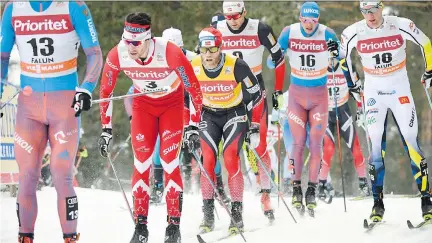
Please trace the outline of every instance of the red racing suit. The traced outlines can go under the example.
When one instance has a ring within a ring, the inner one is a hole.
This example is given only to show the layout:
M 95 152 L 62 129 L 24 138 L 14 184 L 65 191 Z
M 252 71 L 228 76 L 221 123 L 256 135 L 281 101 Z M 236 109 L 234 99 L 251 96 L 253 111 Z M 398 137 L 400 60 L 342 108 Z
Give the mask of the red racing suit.
M 196 110 L 201 112 L 202 96 L 199 83 L 190 63 L 183 53 L 181 49 L 174 44 L 160 38 L 151 38 L 148 57 L 144 60 L 134 60 L 129 57 L 126 44 L 122 41 L 109 52 L 104 68 L 101 83 L 100 98 L 107 98 L 112 96 L 118 75 L 122 70 L 133 82 L 135 93 L 144 92 L 153 92 L 148 94 L 133 98 L 131 129 L 132 143 L 134 154 L 134 167 L 132 179 L 132 189 L 134 201 L 134 215 L 136 219 L 140 216 L 146 223 L 149 206 L 149 174 L 152 163 L 152 156 L 158 134 L 160 138 L 160 156 L 162 165 L 164 169 L 168 222 L 179 224 L 181 214 L 183 187 L 179 164 L 179 155 L 183 134 L 183 129 L 184 95 L 184 87 L 191 96 Z M 103 128 L 112 128 L 112 111 L 113 106 L 112 101 L 100 104 L 101 119 Z M 154 90 L 165 86 L 170 86 L 171 90 L 167 92 L 158 92 Z M 193 122 L 199 123 L 199 116 L 194 116 Z

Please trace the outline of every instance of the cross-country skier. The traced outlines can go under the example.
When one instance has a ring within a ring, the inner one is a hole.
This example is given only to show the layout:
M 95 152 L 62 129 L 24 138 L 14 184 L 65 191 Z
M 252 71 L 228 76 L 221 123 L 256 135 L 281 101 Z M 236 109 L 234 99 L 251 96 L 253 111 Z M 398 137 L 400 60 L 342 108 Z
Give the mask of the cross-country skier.
M 330 171 L 332 158 L 335 150 L 336 136 L 341 136 L 345 141 L 353 156 L 355 168 L 359 179 L 359 189 L 362 196 L 370 196 L 370 191 L 366 177 L 366 165 L 360 145 L 358 135 L 356 131 L 354 123 L 348 103 L 348 100 L 350 96 L 347 83 L 352 83 L 351 78 L 348 74 L 346 79 L 343 70 L 344 68 L 346 71 L 346 64 L 344 61 L 340 62 L 335 59 L 332 59 L 333 63 L 329 62 L 327 84 L 329 99 L 329 114 L 328 127 L 327 127 L 323 142 L 324 153 L 319 177 L 319 197 L 324 200 L 333 187 L 327 182 L 327 178 Z M 360 126 L 363 122 L 361 103 L 357 101 L 357 107 L 358 107 L 356 119 L 357 124 Z M 335 104 L 337 104 L 339 124 L 339 133 L 337 133 Z M 359 78 L 354 69 L 353 71 L 352 69 L 356 83 Z
M 165 236 L 165 243 L 177 243 L 181 241 L 180 228 L 180 223 L 183 195 L 183 185 L 179 165 L 179 154 L 182 141 L 183 119 L 177 119 L 183 116 L 184 104 L 184 87 L 190 93 L 197 112 L 201 111 L 202 94 L 197 80 L 190 63 L 185 56 L 180 48 L 173 43 L 160 38 L 153 38 L 151 34 L 151 18 L 147 13 L 130 13 L 126 18 L 122 40 L 109 52 L 104 68 L 101 84 L 100 97 L 105 98 L 111 97 L 119 74 L 122 70 L 133 82 L 136 93 L 144 92 L 148 94 L 133 98 L 131 129 L 132 143 L 135 155 L 132 182 L 132 188 L 134 211 L 134 217 L 136 221 L 135 231 L 130 243 L 148 242 L 147 218 L 149 207 L 149 175 L 153 152 L 158 134 L 161 138 L 160 150 L 161 162 L 164 168 L 167 210 L 167 226 Z M 100 152 L 103 157 L 108 157 L 108 147 L 112 137 L 112 101 L 100 103 L 102 125 L 103 131 L 99 140 Z M 197 125 L 186 136 L 190 144 L 199 143 L 198 128 L 199 116 L 196 116 L 194 121 Z M 173 134 L 168 140 L 162 137 L 167 132 Z M 168 91 L 160 91 L 160 88 L 168 86 L 172 88 Z
M 350 56 L 352 49 L 356 48 L 361 60 L 365 76 L 364 91 L 365 112 L 367 122 L 366 126 L 371 143 L 371 155 L 369 163 L 369 172 L 371 180 L 374 203 L 370 217 L 371 221 L 381 221 L 385 211 L 383 200 L 383 188 L 385 168 L 382 152 L 383 136 L 386 126 L 388 108 L 392 111 L 394 119 L 402 136 L 403 142 L 411 161 L 411 169 L 421 194 L 421 204 L 422 214 L 425 219 L 432 218 L 432 203 L 430 197 L 426 159 L 417 142 L 418 130 L 418 123 L 414 101 L 410 88 L 406 67 L 406 44 L 408 40 L 420 46 L 425 62 L 425 72 L 422 77 L 423 85 L 427 88 L 431 88 L 432 74 L 432 49 L 430 40 L 410 19 L 393 16 L 382 16 L 384 4 L 380 1 L 360 1 L 360 9 L 364 19 L 346 28 L 342 34 L 342 40 L 341 57 L 346 57 L 347 66 L 352 67 Z M 359 93 L 361 88 L 360 82 L 349 84 L 351 90 Z
M 210 180 L 214 181 L 215 173 L 214 173 L 218 151 L 218 145 L 223 137 L 224 142 L 223 147 L 223 157 L 225 166 L 228 172 L 228 184 L 232 201 L 231 206 L 232 217 L 239 227 L 232 221 L 229 227 L 230 233 L 234 234 L 243 231 L 243 197 L 244 183 L 240 163 L 239 152 L 247 135 L 252 147 L 256 148 L 259 143 L 259 116 L 251 114 L 256 112 L 258 103 L 262 95 L 258 82 L 248 65 L 241 59 L 228 54 L 222 53 L 221 49 L 223 44 L 221 32 L 213 27 L 206 27 L 199 33 L 199 42 L 200 56 L 195 57 L 192 61 L 192 65 L 203 90 L 203 110 L 201 114 L 200 133 L 203 158 L 203 167 L 210 176 Z M 204 219 L 200 227 L 204 233 L 214 229 L 214 192 L 209 180 L 205 177 L 205 173 L 201 173 L 200 183 L 203 200 Z
M 288 117 L 291 130 L 294 140 L 290 157 L 290 164 L 293 165 L 293 189 L 292 202 L 293 206 L 302 211 L 304 208 L 302 200 L 303 196 L 301 185 L 301 177 L 304 164 L 303 153 L 306 140 L 306 125 L 309 124 L 310 128 L 310 137 L 309 144 L 310 152 L 308 188 L 305 195 L 306 206 L 310 211 L 316 207 L 315 192 L 318 182 L 318 175 L 321 161 L 322 141 L 327 126 L 328 114 L 327 68 L 329 56 L 338 57 L 338 40 L 333 30 L 324 25 L 319 24 L 320 10 L 318 4 L 314 2 L 306 2 L 301 6 L 299 18 L 300 22 L 287 26 L 283 29 L 278 41 L 282 49 L 286 51 L 289 58 L 291 69 L 291 84 L 289 88 Z
M 266 91 L 262 74 L 262 62 L 264 49 L 267 49 L 271 54 L 272 59 L 276 64 L 275 72 L 276 86 L 276 91 L 273 95 L 273 103 L 276 108 L 280 106 L 283 82 L 285 74 L 285 61 L 282 52 L 271 27 L 257 19 L 246 18 L 247 12 L 243 1 L 236 1 L 228 0 L 223 3 L 223 13 L 226 19 L 216 23 L 214 27 L 221 31 L 223 38 L 223 44 L 222 48 L 223 52 L 231 54 L 242 59 L 248 64 L 259 83 L 263 94 L 262 99 L 259 103 L 257 115 L 259 116 L 260 124 L 260 143 L 256 151 L 264 163 L 266 168 L 262 168 L 261 163 L 257 163 L 259 171 L 259 181 L 261 185 L 261 201 L 264 214 L 272 220 L 274 215 L 269 194 L 271 190 L 271 180 L 263 170 L 271 171 L 271 162 L 267 150 L 268 109 L 266 99 Z
M 161 163 L 160 154 L 160 136 L 158 136 L 156 142 L 155 148 L 153 154 L 153 175 L 154 179 L 152 182 L 153 186 L 150 197 L 150 202 L 155 203 L 160 203 L 162 200 L 164 188 L 163 183 L 163 168 Z M 171 27 L 163 31 L 162 35 L 162 39 L 172 42 L 182 49 L 183 53 L 189 61 L 196 55 L 195 53 L 185 49 L 183 43 L 182 34 L 180 30 Z M 180 162 L 183 169 L 183 173 L 185 173 L 184 188 L 185 192 L 189 191 L 190 187 L 190 176 L 191 172 L 190 165 L 191 161 L 187 159 L 192 157 L 189 153 L 188 149 L 184 149 L 185 147 L 183 144 L 181 150 L 182 148 L 183 157 L 187 163 Z M 187 128 L 189 124 L 190 108 L 190 104 L 191 102 L 189 94 L 185 89 L 184 96 L 185 107 L 184 114 L 184 118 L 185 128 Z M 132 119 L 132 108 L 133 98 L 128 98 L 124 100 L 125 109 L 127 113 L 130 120 Z M 165 131 L 162 136 L 165 140 L 174 135 L 169 132 Z M 127 94 L 134 94 L 134 84 L 129 89 Z
M 79 237 L 77 232 L 78 202 L 72 183 L 74 163 L 78 145 L 80 129 L 80 112 L 89 110 L 91 106 L 92 92 L 97 84 L 102 65 L 102 55 L 95 27 L 89 10 L 83 1 L 28 1 L 26 2 L 10 2 L 6 4 L 3 14 L 1 32 L 1 81 L 5 80 L 7 75 L 10 53 L 15 42 L 18 47 L 21 64 L 21 88 L 28 86 L 32 90 L 31 94 L 19 96 L 15 132 L 15 149 L 16 159 L 20 169 L 19 183 L 20 187 L 17 198 L 17 212 L 19 224 L 19 243 L 29 243 L 33 242 L 37 210 L 36 188 L 40 174 L 42 158 L 48 139 L 51 146 L 50 167 L 54 186 L 57 192 L 57 207 L 63 234 L 64 242 L 77 242 Z M 87 67 L 83 82 L 79 86 L 77 70 L 77 58 L 80 45 L 82 45 L 87 58 Z

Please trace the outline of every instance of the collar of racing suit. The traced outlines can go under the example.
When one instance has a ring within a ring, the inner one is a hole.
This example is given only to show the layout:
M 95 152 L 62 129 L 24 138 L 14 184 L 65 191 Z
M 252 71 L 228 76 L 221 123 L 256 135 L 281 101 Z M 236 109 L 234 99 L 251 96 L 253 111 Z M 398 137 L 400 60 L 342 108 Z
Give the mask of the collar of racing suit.
M 207 69 L 203 66 L 204 71 L 209 78 L 213 78 L 217 77 L 220 73 L 221 70 L 225 63 L 225 53 L 221 53 L 221 57 L 219 62 L 217 66 L 215 68 L 211 69 Z
M 46 10 L 50 6 L 53 1 L 51 0 L 48 0 L 44 1 L 31 1 L 29 2 L 31 7 L 32 7 L 34 11 L 38 12 L 42 12 Z
M 231 28 L 228 24 L 229 23 L 226 23 L 228 28 L 229 29 L 231 33 L 236 34 L 240 34 L 246 27 L 248 23 L 248 18 L 245 18 L 245 19 L 243 23 L 238 30 L 235 30 Z
M 306 33 L 300 23 L 300 26 L 301 32 L 304 37 L 310 37 L 314 35 L 318 29 L 320 25 L 321 24 L 317 24 L 317 25 L 315 29 L 311 34 L 308 34 Z

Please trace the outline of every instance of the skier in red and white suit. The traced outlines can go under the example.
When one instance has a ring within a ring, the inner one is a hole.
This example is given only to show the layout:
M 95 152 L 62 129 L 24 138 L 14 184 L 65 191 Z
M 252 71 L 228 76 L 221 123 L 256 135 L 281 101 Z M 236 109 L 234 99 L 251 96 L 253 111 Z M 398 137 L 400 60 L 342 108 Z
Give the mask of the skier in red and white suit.
M 201 113 L 202 95 L 199 84 L 190 63 L 180 48 L 171 42 L 151 36 L 151 17 L 144 13 L 133 13 L 127 15 L 122 40 L 108 53 L 102 76 L 100 92 L 100 98 L 107 98 L 112 96 L 118 75 L 122 70 L 132 81 L 135 88 L 135 93 L 144 92 L 151 92 L 151 93 L 133 98 L 131 128 L 132 144 L 135 156 L 132 183 L 132 189 L 134 201 L 134 216 L 136 224 L 135 231 L 131 243 L 147 242 L 148 235 L 147 224 L 147 219 L 149 207 L 149 174 L 152 163 L 152 155 L 158 135 L 160 136 L 160 156 L 162 165 L 164 169 L 165 181 L 168 226 L 166 230 L 165 242 L 180 242 L 180 232 L 179 227 L 182 205 L 183 184 L 179 167 L 179 154 L 182 142 L 184 122 L 182 118 L 184 110 L 184 88 L 189 92 L 196 110 Z M 112 138 L 112 115 L 113 102 L 100 103 L 101 118 L 103 131 L 99 140 L 101 156 L 107 157 L 109 143 Z M 185 134 L 185 139 L 189 139 L 189 144 L 199 140 L 198 128 L 199 116 L 193 116 L 192 128 Z M 170 90 L 166 92 L 157 92 L 157 89 L 170 85 Z

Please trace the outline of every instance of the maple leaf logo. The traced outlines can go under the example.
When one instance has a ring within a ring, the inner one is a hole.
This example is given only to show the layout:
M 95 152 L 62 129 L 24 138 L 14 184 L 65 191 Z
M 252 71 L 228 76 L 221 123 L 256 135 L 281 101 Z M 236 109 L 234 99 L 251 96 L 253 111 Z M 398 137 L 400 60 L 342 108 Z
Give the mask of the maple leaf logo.
M 134 192 L 133 191 L 134 201 L 134 211 L 136 215 L 142 215 L 146 216 L 148 215 L 149 201 L 149 197 L 148 193 L 142 186 L 138 186 Z
M 179 217 L 181 216 L 182 206 L 183 196 L 183 192 L 181 191 L 176 190 L 176 188 L 172 187 L 170 187 L 166 195 L 166 200 L 168 211 L 168 215 L 171 217 Z

